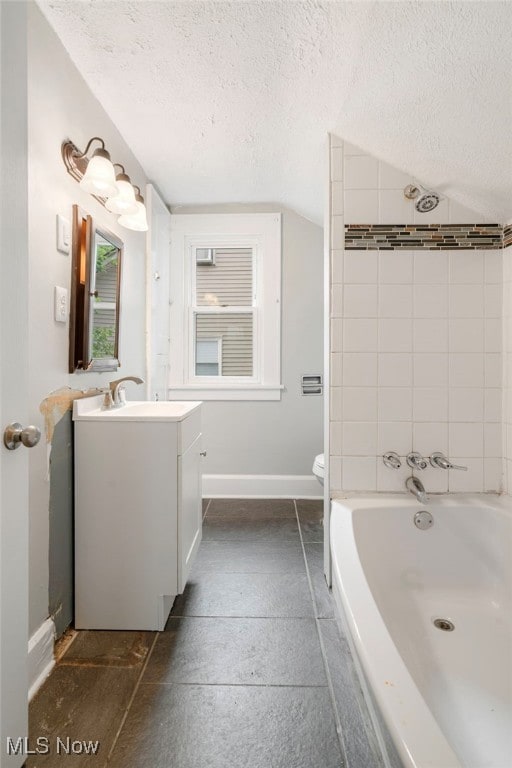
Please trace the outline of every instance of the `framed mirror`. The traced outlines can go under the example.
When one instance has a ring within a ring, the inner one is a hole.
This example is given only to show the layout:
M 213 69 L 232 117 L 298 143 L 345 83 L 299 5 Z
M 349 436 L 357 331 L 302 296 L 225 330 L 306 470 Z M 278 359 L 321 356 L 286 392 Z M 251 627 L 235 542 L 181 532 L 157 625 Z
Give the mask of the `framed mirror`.
M 95 227 L 91 217 L 74 205 L 73 210 L 73 249 L 71 295 L 69 371 L 114 371 L 120 366 L 118 350 L 119 344 L 120 288 L 123 244 L 116 236 L 104 229 Z

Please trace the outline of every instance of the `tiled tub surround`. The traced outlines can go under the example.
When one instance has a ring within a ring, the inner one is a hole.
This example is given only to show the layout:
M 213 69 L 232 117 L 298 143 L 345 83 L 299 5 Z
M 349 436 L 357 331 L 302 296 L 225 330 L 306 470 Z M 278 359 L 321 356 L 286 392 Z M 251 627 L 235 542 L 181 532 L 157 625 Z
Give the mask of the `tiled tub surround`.
M 506 224 L 503 230 L 503 246 L 506 248 L 510 246 L 512 246 L 512 224 Z
M 380 456 L 389 449 L 404 457 L 412 449 L 427 455 L 441 450 L 456 463 L 469 466 L 469 472 L 450 472 L 429 468 L 420 474 L 429 491 L 499 490 L 501 479 L 501 265 L 502 251 L 479 252 L 342 252 L 334 256 L 344 263 L 335 272 L 344 276 L 343 283 L 333 283 L 331 426 L 332 488 L 347 490 L 402 490 L 409 467 L 394 471 L 383 466 Z
M 488 218 L 480 213 L 465 206 L 452 199 L 442 196 L 439 205 L 430 212 L 422 213 L 415 210 L 414 202 L 404 197 L 404 188 L 410 184 L 423 184 L 424 180 L 414 178 L 410 175 L 366 153 L 361 149 L 332 135 L 331 139 L 333 150 L 333 173 L 331 179 L 337 185 L 333 192 L 333 215 L 343 213 L 346 224 L 386 224 L 417 225 L 423 227 L 427 225 L 451 225 L 458 228 L 461 224 L 479 227 L 483 224 L 495 224 L 497 220 Z M 434 186 L 434 191 L 443 192 Z
M 507 493 L 512 494 L 512 246 L 512 223 L 505 227 L 505 232 L 509 232 L 508 242 L 505 234 L 506 247 L 503 252 L 504 265 L 503 272 L 503 309 L 504 369 L 503 416 L 504 489 Z
M 504 241 L 504 228 L 499 224 L 477 224 L 473 225 L 461 224 L 427 224 L 423 225 L 381 224 L 345 224 L 345 250 L 389 250 L 412 249 L 445 250 L 502 249 Z
M 433 225 L 469 222 L 456 228 L 467 232 L 482 227 L 470 224 L 482 218 L 445 198 L 434 212 L 421 215 L 403 195 L 403 188 L 413 179 L 331 136 L 331 300 L 330 485 L 332 493 L 363 490 L 402 491 L 411 469 L 404 464 L 396 471 L 383 466 L 382 453 L 393 450 L 403 457 L 413 449 L 427 456 L 436 450 L 445 453 L 454 463 L 468 466 L 467 472 L 429 468 L 418 473 L 429 492 L 501 490 L 502 484 L 502 334 L 503 250 L 494 242 L 486 248 L 420 248 L 345 249 L 345 230 L 355 231 L 352 224 L 405 222 L 405 226 L 422 226 L 430 237 Z M 507 228 L 490 226 L 489 232 L 498 229 L 501 244 Z M 378 232 L 392 231 L 392 226 L 379 226 Z

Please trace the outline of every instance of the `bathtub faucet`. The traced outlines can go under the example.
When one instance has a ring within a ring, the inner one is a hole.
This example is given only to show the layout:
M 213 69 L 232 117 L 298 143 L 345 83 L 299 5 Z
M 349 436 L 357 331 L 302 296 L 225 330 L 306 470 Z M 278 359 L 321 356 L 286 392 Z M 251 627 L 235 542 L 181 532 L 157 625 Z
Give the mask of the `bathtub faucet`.
M 405 485 L 407 490 L 411 492 L 417 499 L 421 504 L 426 504 L 429 500 L 424 487 L 422 483 L 416 476 L 411 476 L 406 479 Z

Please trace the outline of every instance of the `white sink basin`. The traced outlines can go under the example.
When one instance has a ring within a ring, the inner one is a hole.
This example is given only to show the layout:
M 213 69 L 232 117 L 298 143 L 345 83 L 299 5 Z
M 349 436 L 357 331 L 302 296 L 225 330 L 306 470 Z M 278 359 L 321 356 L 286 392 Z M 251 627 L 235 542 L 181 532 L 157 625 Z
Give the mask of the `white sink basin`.
M 121 407 L 107 409 L 103 408 L 104 395 L 75 400 L 73 406 L 73 421 L 135 421 L 142 422 L 161 421 L 174 422 L 181 421 L 200 406 L 202 402 L 196 401 L 129 401 Z

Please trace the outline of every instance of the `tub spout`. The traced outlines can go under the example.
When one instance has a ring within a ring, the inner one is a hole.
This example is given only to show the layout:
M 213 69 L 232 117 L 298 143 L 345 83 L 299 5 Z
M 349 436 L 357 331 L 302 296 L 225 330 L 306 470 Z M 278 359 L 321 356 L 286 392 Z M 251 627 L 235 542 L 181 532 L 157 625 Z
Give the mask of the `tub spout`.
M 405 485 L 408 491 L 410 491 L 417 499 L 421 504 L 425 504 L 429 501 L 428 496 L 422 483 L 416 476 L 411 476 L 407 478 Z

